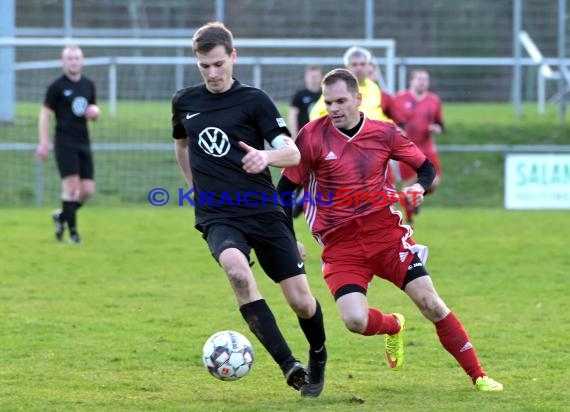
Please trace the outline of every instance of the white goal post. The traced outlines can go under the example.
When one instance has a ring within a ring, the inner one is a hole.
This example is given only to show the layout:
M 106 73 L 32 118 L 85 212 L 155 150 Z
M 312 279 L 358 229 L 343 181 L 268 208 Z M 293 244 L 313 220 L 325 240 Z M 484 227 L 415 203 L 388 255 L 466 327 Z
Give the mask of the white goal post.
M 253 66 L 253 85 L 262 88 L 263 67 L 274 65 L 303 65 L 319 63 L 325 65 L 335 65 L 342 66 L 342 56 L 348 47 L 359 46 L 370 49 L 383 75 L 386 91 L 393 94 L 396 88 L 395 53 L 396 42 L 392 39 L 285 39 L 267 38 L 265 39 L 236 39 L 234 43 L 239 55 L 236 64 Z M 183 51 L 191 47 L 191 39 L 169 38 L 98 38 L 78 37 L 74 38 L 46 37 L 0 37 L 0 48 L 62 47 L 71 44 L 87 47 L 107 48 L 115 51 L 111 57 L 86 58 L 86 65 L 108 66 L 109 107 L 112 115 L 116 115 L 117 99 L 117 85 L 120 80 L 117 76 L 117 65 L 167 65 L 179 67 L 195 63 L 194 57 Z M 57 60 L 16 62 L 0 61 L 5 70 L 18 71 L 59 67 L 61 63 Z M 172 50 L 172 56 L 121 56 L 117 50 L 126 48 L 148 48 Z M 174 79 L 173 89 L 184 87 L 184 80 L 182 74 Z M 15 104 L 15 102 L 0 102 L 0 108 Z M 272 51 L 266 55 L 260 54 L 259 49 L 266 49 Z M 17 93 L 5 93 L 4 97 L 0 96 L 0 100 Z M 8 88 L 16 86 L 7 84 Z

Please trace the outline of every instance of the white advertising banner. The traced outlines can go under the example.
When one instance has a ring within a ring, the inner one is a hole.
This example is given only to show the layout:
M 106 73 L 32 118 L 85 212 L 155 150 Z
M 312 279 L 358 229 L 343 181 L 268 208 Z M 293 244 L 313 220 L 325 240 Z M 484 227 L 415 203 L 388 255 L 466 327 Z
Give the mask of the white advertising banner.
M 506 209 L 570 209 L 570 154 L 507 154 L 505 160 L 505 190 L 504 205 Z

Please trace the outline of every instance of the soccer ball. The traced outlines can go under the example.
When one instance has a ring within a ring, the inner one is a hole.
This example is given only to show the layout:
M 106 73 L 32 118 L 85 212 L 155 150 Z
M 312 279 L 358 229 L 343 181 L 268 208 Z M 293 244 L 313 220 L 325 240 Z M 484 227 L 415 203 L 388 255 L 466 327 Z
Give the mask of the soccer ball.
M 203 348 L 203 361 L 204 365 L 211 375 L 218 379 L 226 381 L 232 381 L 237 380 L 243 377 L 251 370 L 254 359 L 253 349 L 251 344 L 245 336 L 238 332 L 228 330 L 217 332 L 208 338 Z

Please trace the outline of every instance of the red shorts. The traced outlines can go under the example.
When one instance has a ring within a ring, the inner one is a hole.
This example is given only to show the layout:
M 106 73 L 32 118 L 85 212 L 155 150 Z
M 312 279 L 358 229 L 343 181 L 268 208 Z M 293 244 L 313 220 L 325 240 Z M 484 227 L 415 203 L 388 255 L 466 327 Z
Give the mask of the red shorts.
M 404 181 L 409 180 L 416 177 L 416 171 L 410 166 L 403 162 L 398 162 L 399 166 L 399 174 L 400 180 Z M 436 170 L 436 176 L 441 176 L 441 165 L 439 157 L 435 151 L 431 153 L 424 153 L 428 159 L 434 166 Z
M 344 285 L 358 285 L 366 290 L 374 275 L 378 276 L 393 283 L 401 289 L 409 266 L 414 256 L 411 246 L 415 244 L 411 237 L 412 231 L 411 227 L 402 224 L 401 214 L 391 208 L 383 208 L 368 215 L 356 218 L 350 222 L 328 233 L 321 238 L 324 248 L 322 253 L 323 269 L 323 276 L 333 296 Z

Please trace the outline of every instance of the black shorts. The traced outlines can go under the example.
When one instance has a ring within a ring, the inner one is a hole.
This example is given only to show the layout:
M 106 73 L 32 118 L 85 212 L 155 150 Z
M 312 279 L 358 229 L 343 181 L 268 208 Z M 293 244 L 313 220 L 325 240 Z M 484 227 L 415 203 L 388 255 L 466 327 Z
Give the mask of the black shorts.
M 55 156 L 57 165 L 61 178 L 73 175 L 79 175 L 81 179 L 94 179 L 94 167 L 92 154 L 90 148 L 85 146 L 81 147 L 57 146 L 55 148 Z
M 251 265 L 250 252 L 253 249 L 262 268 L 269 277 L 276 283 L 288 278 L 305 273 L 304 263 L 299 254 L 295 237 L 283 213 L 264 213 L 257 215 L 205 223 L 203 236 L 206 240 L 214 258 L 218 261 L 221 253 L 227 248 L 237 248 L 247 257 Z

